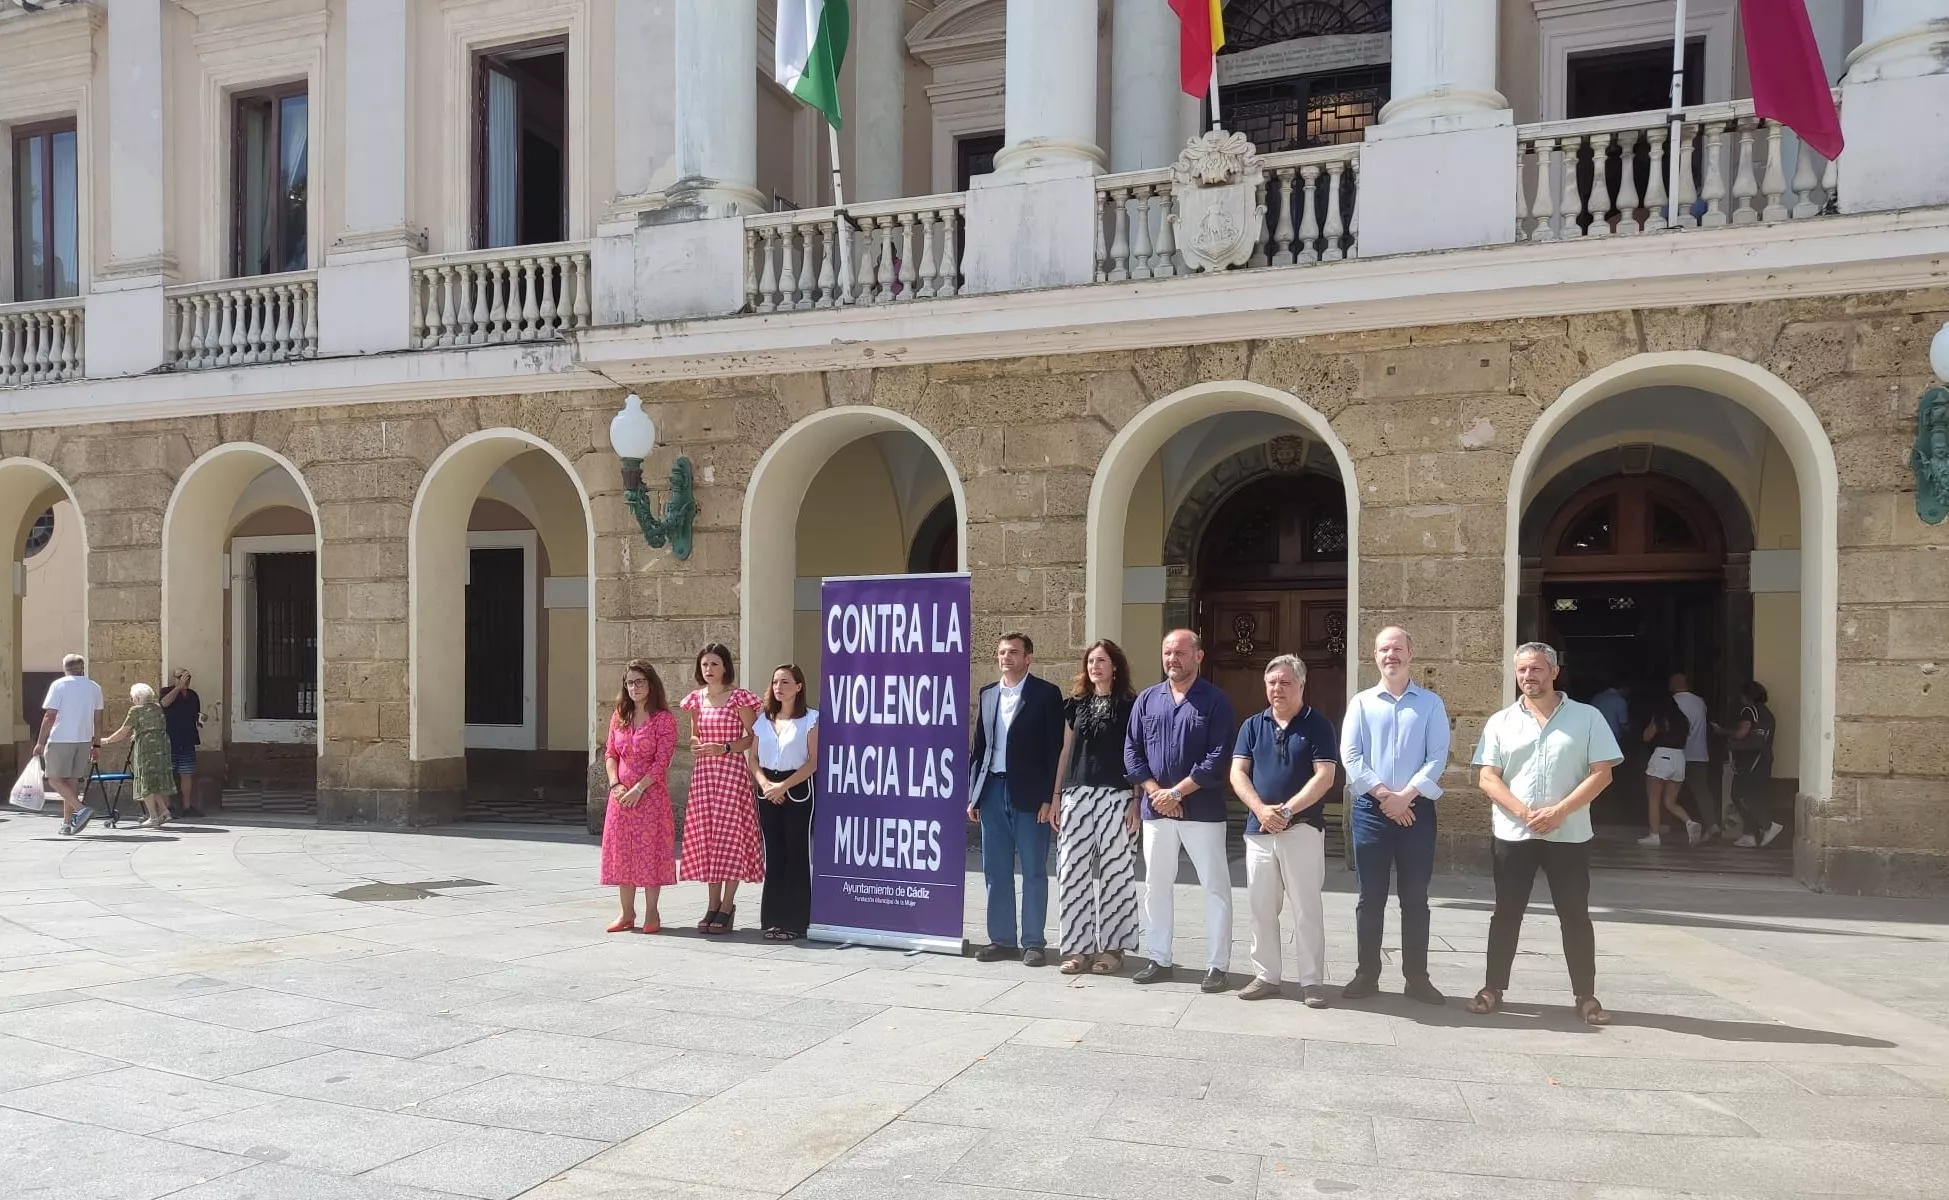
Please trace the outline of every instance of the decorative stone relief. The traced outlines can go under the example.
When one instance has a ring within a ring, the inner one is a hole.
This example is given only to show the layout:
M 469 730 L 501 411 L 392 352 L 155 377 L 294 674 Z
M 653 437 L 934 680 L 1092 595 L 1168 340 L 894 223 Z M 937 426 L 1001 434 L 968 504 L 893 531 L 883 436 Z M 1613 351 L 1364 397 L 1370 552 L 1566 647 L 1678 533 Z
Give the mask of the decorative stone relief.
M 1171 169 L 1173 206 L 1172 221 L 1176 224 L 1178 249 L 1189 268 L 1198 271 L 1216 271 L 1244 265 L 1251 259 L 1266 208 L 1260 199 L 1265 174 L 1251 142 L 1242 134 L 1213 129 L 1191 140 Z

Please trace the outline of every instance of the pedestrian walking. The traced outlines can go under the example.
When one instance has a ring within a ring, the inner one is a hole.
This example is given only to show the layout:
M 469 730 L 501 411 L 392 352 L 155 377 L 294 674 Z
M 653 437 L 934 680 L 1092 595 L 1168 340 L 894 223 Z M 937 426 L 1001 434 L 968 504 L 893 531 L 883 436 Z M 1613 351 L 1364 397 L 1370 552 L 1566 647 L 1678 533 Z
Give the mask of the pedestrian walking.
M 177 803 L 171 807 L 175 815 L 200 818 L 204 814 L 197 805 L 194 788 L 201 728 L 204 720 L 199 695 L 190 686 L 192 677 L 190 671 L 178 669 L 172 678 L 171 683 L 160 699 L 165 715 L 177 788 Z
M 1141 693 L 1134 707 L 1125 744 L 1126 778 L 1141 791 L 1142 843 L 1146 874 L 1146 941 L 1151 961 L 1132 978 L 1138 984 L 1166 983 L 1174 978 L 1173 938 L 1174 892 L 1180 849 L 1190 858 L 1205 895 L 1207 958 L 1201 990 L 1212 994 L 1226 990 L 1231 948 L 1232 898 L 1226 847 L 1226 780 L 1235 730 L 1233 710 L 1223 691 L 1200 675 L 1204 654 L 1198 634 L 1181 628 L 1165 635 L 1160 653 L 1166 679 Z
M 1135 865 L 1139 820 L 1136 793 L 1125 777 L 1123 750 L 1134 700 L 1127 657 L 1115 642 L 1105 639 L 1091 644 L 1063 708 L 1064 732 L 1056 783 L 1061 804 L 1053 822 L 1058 834 L 1058 891 L 1062 974 L 1116 975 L 1121 971 L 1126 954 L 1138 947 L 1138 906 Z
M 166 800 L 173 787 L 171 750 L 166 718 L 154 688 L 146 683 L 136 683 L 130 690 L 131 707 L 120 728 L 100 741 L 104 745 L 130 741 L 131 747 L 128 770 L 131 777 L 131 789 L 143 808 L 145 816 L 139 827 L 160 828 L 171 817 Z
M 1744 827 L 1742 835 L 1734 844 L 1737 848 L 1766 848 L 1783 832 L 1784 826 L 1771 819 L 1767 791 L 1772 776 L 1775 717 L 1768 705 L 1768 691 L 1759 681 L 1749 681 L 1740 688 L 1741 709 L 1733 727 L 1721 731 L 1728 737 L 1732 775 L 1732 795 Z
M 969 819 L 979 821 L 987 904 L 986 923 L 989 942 L 975 957 L 984 963 L 1019 957 L 1027 967 L 1046 964 L 1047 858 L 1058 796 L 1056 784 L 1063 741 L 1063 706 L 1060 688 L 1032 674 L 1033 640 L 1023 632 L 1008 632 L 997 641 L 996 660 L 1001 679 L 980 689 L 970 762 Z M 1015 868 L 1019 860 L 1022 875 L 1020 929 L 1016 925 Z
M 765 855 L 765 877 L 761 901 L 761 924 L 766 940 L 790 941 L 805 937 L 810 923 L 812 830 L 818 746 L 818 711 L 807 707 L 805 677 L 797 664 L 783 664 L 773 671 L 746 760 L 758 793 L 758 814 Z
M 1594 932 L 1588 909 L 1591 826 L 1589 805 L 1602 793 L 1622 756 L 1607 721 L 1598 710 L 1557 691 L 1558 653 L 1550 645 L 1534 642 L 1519 646 L 1513 658 L 1519 701 L 1489 717 L 1475 753 L 1479 787 L 1492 802 L 1495 907 L 1490 926 L 1485 984 L 1467 1006 L 1471 1013 L 1492 1014 L 1502 1004 L 1535 876 L 1540 867 L 1548 880 L 1578 1014 L 1587 1025 L 1608 1025 L 1610 1017 L 1596 997 Z
M 618 888 L 620 913 L 607 932 L 657 933 L 660 929 L 660 888 L 677 883 L 674 847 L 674 817 L 666 780 L 677 742 L 677 720 L 668 707 L 663 683 L 652 665 L 640 659 L 628 661 L 612 715 L 604 756 L 609 788 L 601 845 L 600 883 Z M 636 892 L 641 888 L 645 910 L 641 926 L 637 927 Z
M 1689 731 L 1683 750 L 1685 765 L 1684 783 L 1701 826 L 1700 840 L 1709 842 L 1721 834 L 1721 803 L 1717 790 L 1713 785 L 1709 736 L 1710 728 L 1709 711 L 1705 700 L 1690 690 L 1687 675 L 1676 672 L 1670 677 L 1668 691 L 1689 724 Z
M 1351 824 L 1352 849 L 1359 894 L 1356 908 L 1357 960 L 1355 975 L 1342 990 L 1342 999 L 1357 1000 L 1377 993 L 1387 902 L 1392 882 L 1401 909 L 1401 960 L 1405 995 L 1426 1004 L 1441 1005 L 1446 999 L 1430 980 L 1428 966 L 1430 923 L 1428 892 L 1435 857 L 1440 779 L 1449 758 L 1451 730 L 1442 698 L 1412 681 L 1413 642 L 1407 630 L 1391 625 L 1376 635 L 1373 656 L 1381 681 L 1355 698 L 1343 721 L 1341 753 L 1354 799 Z
M 691 716 L 690 748 L 694 759 L 684 811 L 680 879 L 707 884 L 707 911 L 696 927 L 701 934 L 724 934 L 734 929 L 736 892 L 740 882 L 761 882 L 765 878 L 761 835 L 745 755 L 761 703 L 753 693 L 735 686 L 735 668 L 730 650 L 721 643 L 709 643 L 698 652 L 692 675 L 697 686 L 680 704 Z
M 1295 655 L 1274 657 L 1263 672 L 1268 708 L 1249 717 L 1239 729 L 1230 770 L 1231 788 L 1249 811 L 1245 831 L 1245 855 L 1251 930 L 1250 956 L 1256 977 L 1240 992 L 1240 999 L 1251 1001 L 1281 995 L 1283 979 L 1280 926 L 1281 906 L 1290 907 L 1294 919 L 1296 970 L 1304 1004 L 1311 1008 L 1325 1008 L 1325 939 L 1321 895 L 1325 873 L 1324 800 L 1338 778 L 1338 758 L 1334 731 L 1326 717 L 1304 702 L 1306 667 Z
M 1657 700 L 1641 735 L 1642 740 L 1653 747 L 1645 767 L 1645 780 L 1649 834 L 1637 840 L 1640 846 L 1657 847 L 1662 845 L 1661 831 L 1667 814 L 1677 819 L 1685 830 L 1689 845 L 1697 845 L 1702 837 L 1702 826 L 1679 804 L 1678 797 L 1688 775 L 1686 747 L 1692 735 L 1693 723 L 1673 694 Z M 1704 771 L 1709 764 L 1700 764 L 1699 770 Z
M 68 654 L 63 661 L 63 675 L 49 686 L 43 704 L 43 717 L 32 755 L 42 761 L 45 776 L 61 798 L 63 810 L 62 835 L 79 833 L 92 818 L 92 810 L 81 803 L 79 792 L 87 777 L 101 738 L 101 714 L 105 701 L 100 686 L 85 676 L 85 661 L 79 654 Z

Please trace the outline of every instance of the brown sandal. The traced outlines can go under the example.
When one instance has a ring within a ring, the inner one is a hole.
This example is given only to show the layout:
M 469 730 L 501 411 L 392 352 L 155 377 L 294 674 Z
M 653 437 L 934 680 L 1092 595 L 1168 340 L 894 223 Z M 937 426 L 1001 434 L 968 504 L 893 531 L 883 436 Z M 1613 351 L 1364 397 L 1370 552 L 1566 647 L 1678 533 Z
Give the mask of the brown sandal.
M 1466 1006 L 1470 1013 L 1478 1015 L 1487 1015 L 1497 1012 L 1501 1006 L 1503 993 L 1499 990 L 1485 986 L 1476 993 Z
M 1578 997 L 1576 1005 L 1577 1012 L 1581 1020 L 1589 1026 L 1604 1026 L 1611 1023 L 1612 1018 L 1595 995 Z
M 1063 961 L 1060 970 L 1061 974 L 1074 976 L 1086 973 L 1092 968 L 1092 956 L 1087 954 L 1078 954 L 1066 957 Z
M 1090 969 L 1093 974 L 1106 976 L 1115 975 L 1121 971 L 1124 961 L 1124 954 L 1117 949 L 1105 952 L 1098 956 L 1092 964 Z

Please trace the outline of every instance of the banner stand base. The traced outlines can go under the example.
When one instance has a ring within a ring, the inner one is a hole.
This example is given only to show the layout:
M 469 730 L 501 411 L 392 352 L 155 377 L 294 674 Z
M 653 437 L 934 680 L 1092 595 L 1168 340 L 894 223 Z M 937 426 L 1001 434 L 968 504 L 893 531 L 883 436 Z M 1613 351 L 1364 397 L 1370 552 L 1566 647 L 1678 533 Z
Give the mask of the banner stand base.
M 966 939 L 950 937 L 814 924 L 807 931 L 808 939 L 822 942 L 843 943 L 880 948 L 948 954 L 959 956 L 965 954 Z

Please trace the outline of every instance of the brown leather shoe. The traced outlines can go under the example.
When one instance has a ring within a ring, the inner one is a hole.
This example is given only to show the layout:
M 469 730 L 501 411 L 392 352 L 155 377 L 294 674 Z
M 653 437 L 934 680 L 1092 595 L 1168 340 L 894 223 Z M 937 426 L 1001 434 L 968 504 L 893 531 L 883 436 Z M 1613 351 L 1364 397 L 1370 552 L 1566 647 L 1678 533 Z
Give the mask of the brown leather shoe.
M 1275 997 L 1282 994 L 1281 985 L 1269 982 L 1263 979 L 1255 978 L 1239 992 L 1239 998 L 1243 1000 L 1252 1001 Z

